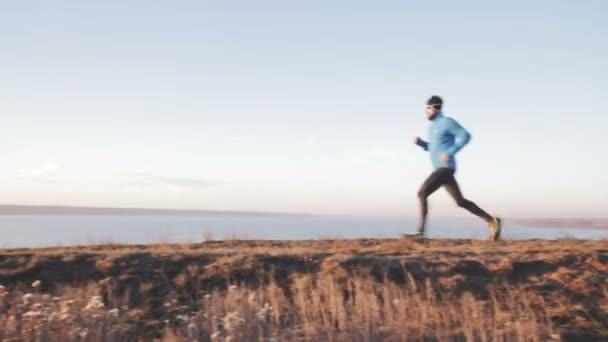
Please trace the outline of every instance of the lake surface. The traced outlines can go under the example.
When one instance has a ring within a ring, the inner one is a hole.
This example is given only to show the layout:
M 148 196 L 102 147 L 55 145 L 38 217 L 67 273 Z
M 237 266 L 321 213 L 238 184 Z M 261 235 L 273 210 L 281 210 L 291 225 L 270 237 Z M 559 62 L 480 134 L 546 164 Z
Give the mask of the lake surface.
M 194 216 L 70 216 L 2 215 L 0 219 L 0 247 L 4 248 L 109 243 L 198 242 L 210 236 L 216 239 L 277 239 L 364 238 L 380 238 L 397 237 L 401 233 L 414 231 L 417 220 L 410 218 L 388 217 L 293 216 L 261 217 L 232 217 L 228 216 L 216 217 Z M 549 228 L 512 224 L 506 221 L 503 239 L 555 239 L 564 238 L 587 239 L 608 239 L 608 229 L 564 228 Z M 460 238 L 483 239 L 487 238 L 487 229 L 481 221 L 474 219 L 433 218 L 429 223 L 428 234 L 430 238 Z

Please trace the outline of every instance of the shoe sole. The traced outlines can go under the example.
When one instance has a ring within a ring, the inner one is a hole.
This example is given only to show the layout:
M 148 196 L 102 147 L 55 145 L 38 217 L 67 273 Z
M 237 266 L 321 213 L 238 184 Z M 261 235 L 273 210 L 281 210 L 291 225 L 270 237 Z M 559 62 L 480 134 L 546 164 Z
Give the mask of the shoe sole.
M 423 235 L 405 234 L 401 234 L 401 237 L 406 239 L 415 240 L 424 240 L 427 238 Z

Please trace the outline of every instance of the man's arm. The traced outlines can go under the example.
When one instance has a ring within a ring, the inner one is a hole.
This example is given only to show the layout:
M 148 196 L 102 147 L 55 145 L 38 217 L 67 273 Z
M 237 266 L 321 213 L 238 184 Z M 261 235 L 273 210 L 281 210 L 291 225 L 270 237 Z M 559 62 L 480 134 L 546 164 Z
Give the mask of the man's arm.
M 444 152 L 451 158 L 458 152 L 470 141 L 471 137 L 470 133 L 465 130 L 459 123 L 452 119 L 451 118 L 447 129 L 455 138 L 454 144 L 447 150 Z
M 416 137 L 415 140 L 415 144 L 421 147 L 426 151 L 428 151 L 428 146 L 429 144 L 425 141 L 419 137 Z

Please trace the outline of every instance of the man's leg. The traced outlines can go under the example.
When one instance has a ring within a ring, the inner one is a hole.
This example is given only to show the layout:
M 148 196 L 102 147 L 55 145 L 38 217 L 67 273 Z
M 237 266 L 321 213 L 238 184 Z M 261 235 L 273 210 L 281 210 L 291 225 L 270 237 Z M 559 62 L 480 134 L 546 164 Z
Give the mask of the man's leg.
M 450 179 L 447 180 L 444 186 L 448 192 L 454 199 L 459 206 L 467 210 L 473 214 L 483 219 L 489 223 L 493 222 L 494 218 L 475 204 L 474 202 L 470 201 L 463 196 L 461 192 L 458 184 L 452 173 Z
M 431 174 L 425 181 L 421 187 L 418 193 L 418 197 L 420 202 L 420 221 L 418 229 L 418 232 L 423 234 L 425 230 L 428 212 L 428 197 L 443 185 L 449 178 L 450 174 L 450 170 L 446 168 L 440 168 Z

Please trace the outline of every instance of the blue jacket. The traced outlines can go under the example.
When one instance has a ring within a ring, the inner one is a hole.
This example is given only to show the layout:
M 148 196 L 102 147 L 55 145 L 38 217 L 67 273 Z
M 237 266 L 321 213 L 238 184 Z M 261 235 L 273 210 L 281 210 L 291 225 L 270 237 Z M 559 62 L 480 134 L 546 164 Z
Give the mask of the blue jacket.
M 444 168 L 456 169 L 456 165 L 455 154 L 459 151 L 470 141 L 471 135 L 457 122 L 453 119 L 445 116 L 439 112 L 433 119 L 429 129 L 429 141 L 419 140 L 417 144 L 430 153 L 433 166 L 435 169 Z M 450 156 L 450 160 L 447 164 L 440 159 L 443 154 Z

